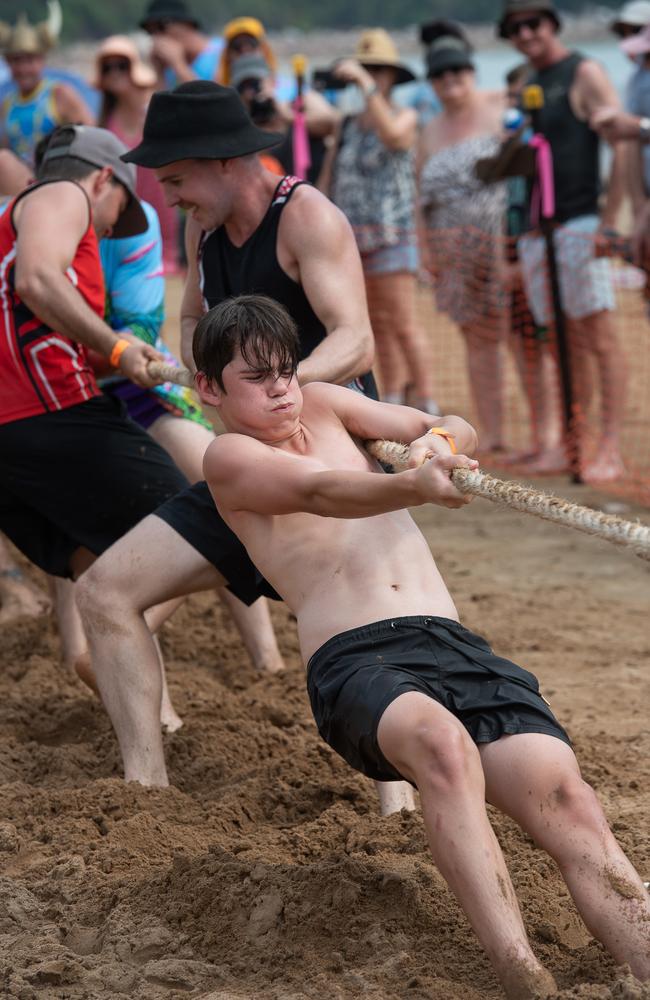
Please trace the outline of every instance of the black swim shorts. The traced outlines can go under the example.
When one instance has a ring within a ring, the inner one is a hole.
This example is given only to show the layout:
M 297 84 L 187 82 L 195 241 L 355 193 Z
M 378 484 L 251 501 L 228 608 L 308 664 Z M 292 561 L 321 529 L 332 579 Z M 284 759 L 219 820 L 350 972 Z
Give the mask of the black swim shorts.
M 228 589 L 248 606 L 262 596 L 281 601 L 278 594 L 259 572 L 250 559 L 244 546 L 223 519 L 217 510 L 206 482 L 202 481 L 184 490 L 157 509 L 154 513 L 163 520 L 220 572 L 227 582 Z
M 187 481 L 170 457 L 144 430 L 127 417 L 121 401 L 102 395 L 71 407 L 0 425 L 0 528 L 31 561 L 50 574 L 68 577 L 70 559 L 75 550 L 83 546 L 98 556 L 163 502 L 187 485 Z
M 321 737 L 355 769 L 376 780 L 401 780 L 403 776 L 385 759 L 378 745 L 377 730 L 382 715 L 391 702 L 407 691 L 420 691 L 445 707 L 462 723 L 475 743 L 492 742 L 507 734 L 545 733 L 571 743 L 539 692 L 539 685 L 533 674 L 494 654 L 486 641 L 454 621 L 445 618 L 413 616 L 381 621 L 336 635 L 317 650 L 308 663 L 307 684 L 313 712 Z

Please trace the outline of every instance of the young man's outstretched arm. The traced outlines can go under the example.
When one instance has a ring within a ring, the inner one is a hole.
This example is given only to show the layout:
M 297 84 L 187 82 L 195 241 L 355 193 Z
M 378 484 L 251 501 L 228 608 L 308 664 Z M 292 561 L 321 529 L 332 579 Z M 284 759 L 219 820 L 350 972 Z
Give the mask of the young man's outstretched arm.
M 324 468 L 320 461 L 307 455 L 296 455 L 268 446 L 252 437 L 231 433 L 218 438 L 207 450 L 204 462 L 204 474 L 217 504 L 222 511 L 248 511 L 268 515 L 303 512 L 338 518 L 362 518 L 430 502 L 453 508 L 462 506 L 470 500 L 455 488 L 449 475 L 454 467 L 476 468 L 478 463 L 463 454 L 453 454 L 447 438 L 437 435 L 424 435 L 432 417 L 418 411 L 374 402 L 350 390 L 327 385 L 314 385 L 308 390 L 311 402 L 315 394 L 326 420 L 338 417 L 352 435 L 364 439 L 382 437 L 417 442 L 414 450 L 420 452 L 419 465 L 392 477 L 363 470 Z M 454 436 L 463 447 L 473 451 L 476 440 L 475 432 L 461 417 L 444 418 L 440 426 Z

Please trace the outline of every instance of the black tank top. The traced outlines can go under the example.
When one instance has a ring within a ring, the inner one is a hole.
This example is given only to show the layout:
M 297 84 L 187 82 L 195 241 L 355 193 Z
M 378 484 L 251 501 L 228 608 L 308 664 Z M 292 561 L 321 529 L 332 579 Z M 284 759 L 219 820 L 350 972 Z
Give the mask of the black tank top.
M 538 84 L 544 92 L 544 106 L 536 113 L 534 127 L 544 135 L 550 143 L 553 159 L 556 203 L 556 219 L 564 222 L 581 215 L 597 213 L 600 188 L 599 169 L 599 140 L 597 134 L 583 121 L 576 117 L 570 104 L 569 92 L 574 80 L 577 68 L 584 58 L 580 53 L 571 53 L 559 62 L 545 69 L 536 71 L 528 81 L 529 84 Z
M 277 261 L 277 236 L 282 213 L 294 192 L 303 182 L 291 176 L 282 178 L 275 190 L 269 207 L 261 223 L 241 247 L 235 246 L 228 237 L 225 226 L 203 234 L 199 246 L 199 269 L 202 292 L 208 308 L 212 308 L 228 297 L 243 294 L 264 294 L 283 304 L 296 323 L 299 331 L 301 359 L 307 357 L 326 336 L 327 331 L 313 310 L 300 284 L 288 276 Z
M 305 182 L 291 176 L 285 176 L 278 183 L 267 211 L 260 224 L 240 248 L 235 246 L 228 237 L 225 226 L 202 234 L 198 250 L 198 260 L 201 289 L 207 308 L 212 308 L 228 297 L 244 294 L 264 294 L 282 303 L 292 317 L 298 328 L 300 343 L 300 359 L 306 358 L 327 335 L 327 331 L 312 308 L 300 284 L 289 277 L 279 264 L 277 257 L 277 236 L 282 212 L 296 189 Z M 377 387 L 371 372 L 354 381 L 353 386 L 372 398 L 377 398 Z

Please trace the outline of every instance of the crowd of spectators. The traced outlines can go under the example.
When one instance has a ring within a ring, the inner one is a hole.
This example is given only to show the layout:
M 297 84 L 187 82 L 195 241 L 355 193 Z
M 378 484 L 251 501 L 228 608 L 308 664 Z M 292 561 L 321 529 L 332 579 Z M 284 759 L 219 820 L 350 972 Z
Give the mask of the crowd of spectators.
M 638 253 L 645 253 L 650 187 L 650 1 L 630 0 L 610 23 L 632 67 L 623 102 L 600 64 L 563 45 L 561 17 L 551 0 L 506 0 L 495 31 L 523 57 L 497 90 L 481 90 L 476 77 L 475 53 L 461 25 L 439 19 L 421 25 L 422 71 L 401 59 L 390 34 L 380 28 L 363 32 L 353 53 L 312 74 L 281 67 L 262 23 L 254 17 L 236 17 L 211 38 L 183 0 L 151 0 L 139 21 L 140 34 L 110 36 L 97 46 L 91 85 L 98 99 L 47 70 L 47 53 L 57 42 L 62 16 L 58 0 L 49 0 L 47 20 L 32 26 L 24 16 L 0 29 L 0 45 L 11 76 L 0 105 L 0 195 L 13 196 L 33 179 L 35 149 L 62 123 L 96 124 L 111 131 L 130 149 L 139 144 L 151 94 L 199 78 L 235 88 L 256 126 L 278 134 L 278 145 L 260 154 L 266 167 L 280 176 L 299 174 L 320 188 L 339 206 L 352 224 L 361 254 L 377 352 L 376 367 L 384 399 L 436 412 L 436 374 L 418 306 L 418 284 L 424 279 L 434 287 L 436 310 L 456 324 L 465 342 L 469 383 L 485 452 L 527 464 L 531 473 L 564 470 L 569 459 L 559 411 L 560 377 L 554 331 L 557 321 L 546 262 L 548 243 L 540 234 L 529 158 L 519 174 L 505 153 L 535 132 L 544 134 L 552 155 L 554 187 L 554 239 L 561 309 L 571 360 L 574 414 L 583 417 L 599 384 L 599 445 L 581 470 L 587 480 L 610 480 L 625 473 L 620 443 L 627 386 L 626 358 L 617 338 L 608 250 L 626 197 L 639 224 Z M 161 250 L 160 279 L 184 267 L 182 213 L 168 205 L 151 171 L 138 169 L 137 191 L 155 217 Z M 503 435 L 503 366 L 508 351 L 513 356 L 530 412 L 530 445 L 524 454 L 511 452 Z M 542 96 L 528 120 L 509 119 L 531 88 Z M 137 299 L 152 287 L 135 281 L 128 286 L 132 313 L 141 312 Z M 603 185 L 601 140 L 611 143 L 609 178 Z M 398 91 L 409 82 L 405 99 Z

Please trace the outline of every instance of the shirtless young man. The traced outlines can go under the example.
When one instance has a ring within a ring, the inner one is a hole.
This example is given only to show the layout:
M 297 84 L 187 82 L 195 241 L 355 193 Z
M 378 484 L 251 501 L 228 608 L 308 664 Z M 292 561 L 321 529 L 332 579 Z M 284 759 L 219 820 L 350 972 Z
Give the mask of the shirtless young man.
M 228 431 L 207 449 L 203 470 L 221 514 L 243 541 L 254 562 L 295 613 L 311 702 L 321 736 L 356 769 L 379 780 L 406 778 L 418 787 L 432 856 L 467 915 L 509 998 L 520 1000 L 553 996 L 555 981 L 532 952 L 503 856 L 486 813 L 485 799 L 509 815 L 555 859 L 590 932 L 640 979 L 650 979 L 650 897 L 611 833 L 593 790 L 583 781 L 567 736 L 542 698 L 534 676 L 493 653 L 485 641 L 463 627 L 426 542 L 404 508 L 429 502 L 460 508 L 467 500 L 454 488 L 449 475 L 454 466 L 475 467 L 477 463 L 453 450 L 472 453 L 477 443 L 473 429 L 459 417 L 444 417 L 432 433 L 429 415 L 409 408 L 379 403 L 343 388 L 319 383 L 300 388 L 296 376 L 297 350 L 294 324 L 278 304 L 259 296 L 242 296 L 212 309 L 199 323 L 193 340 L 198 384 L 203 400 L 216 406 Z M 364 451 L 359 442 L 382 437 L 410 442 L 414 468 L 388 477 Z

